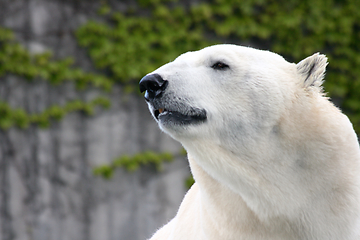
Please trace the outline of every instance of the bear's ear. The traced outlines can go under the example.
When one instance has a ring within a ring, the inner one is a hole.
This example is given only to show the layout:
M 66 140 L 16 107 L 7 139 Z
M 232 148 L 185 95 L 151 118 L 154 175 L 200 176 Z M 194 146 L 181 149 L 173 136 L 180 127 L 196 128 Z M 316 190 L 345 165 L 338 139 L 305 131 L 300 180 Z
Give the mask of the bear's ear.
M 328 64 L 326 56 L 318 53 L 316 53 L 309 57 L 308 57 L 301 61 L 296 65 L 297 69 L 297 72 L 302 76 L 304 89 L 308 89 L 310 87 L 314 87 L 318 89 L 320 91 L 322 91 L 322 86 L 323 80 L 325 73 L 327 64 Z

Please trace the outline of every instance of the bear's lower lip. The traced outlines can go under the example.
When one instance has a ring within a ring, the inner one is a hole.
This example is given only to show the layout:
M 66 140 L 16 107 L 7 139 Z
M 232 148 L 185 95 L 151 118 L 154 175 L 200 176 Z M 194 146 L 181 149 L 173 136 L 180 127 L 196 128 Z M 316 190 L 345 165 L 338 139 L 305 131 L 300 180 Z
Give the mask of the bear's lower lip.
M 176 124 L 183 125 L 194 124 L 198 123 L 205 122 L 207 118 L 205 110 L 199 110 L 197 114 L 189 115 L 184 114 L 177 111 L 170 111 L 166 109 L 159 109 L 154 111 L 154 115 L 157 120 L 164 124 Z

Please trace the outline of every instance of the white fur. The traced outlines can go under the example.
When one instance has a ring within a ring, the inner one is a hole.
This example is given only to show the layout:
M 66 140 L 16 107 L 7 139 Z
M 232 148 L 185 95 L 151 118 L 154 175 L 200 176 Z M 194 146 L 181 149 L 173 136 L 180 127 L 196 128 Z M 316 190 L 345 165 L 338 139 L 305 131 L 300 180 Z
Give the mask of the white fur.
M 323 95 L 321 85 L 327 64 L 325 55 L 316 54 L 296 64 L 287 62 L 279 55 L 266 51 L 232 45 L 216 45 L 194 52 L 185 53 L 173 61 L 154 71 L 169 82 L 166 94 L 190 106 L 207 110 L 207 122 L 185 126 L 165 125 L 159 120 L 160 128 L 182 143 L 189 155 L 190 166 L 196 182 L 186 195 L 175 218 L 155 233 L 151 240 L 259 240 L 263 239 L 350 240 L 360 239 L 360 153 L 357 137 L 348 118 Z M 218 60 L 230 65 L 228 70 L 216 70 L 210 67 Z

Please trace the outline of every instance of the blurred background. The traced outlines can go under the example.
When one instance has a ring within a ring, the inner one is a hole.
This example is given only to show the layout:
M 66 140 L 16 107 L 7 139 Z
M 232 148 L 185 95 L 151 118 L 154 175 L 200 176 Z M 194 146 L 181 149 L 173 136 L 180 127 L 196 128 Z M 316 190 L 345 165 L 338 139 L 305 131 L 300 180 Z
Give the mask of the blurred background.
M 326 54 L 329 60 L 324 91 L 350 118 L 358 134 L 360 130 L 360 2 L 356 0 L 214 0 L 210 1 L 144 0 L 0 0 L 0 240 L 137 240 L 149 238 L 153 232 L 174 216 L 184 194 L 192 183 L 185 152 L 180 145 L 159 130 L 138 90 L 138 82 L 145 74 L 170 61 L 183 52 L 197 50 L 216 43 L 233 43 L 273 51 L 283 56 L 290 62 L 297 62 L 316 52 Z

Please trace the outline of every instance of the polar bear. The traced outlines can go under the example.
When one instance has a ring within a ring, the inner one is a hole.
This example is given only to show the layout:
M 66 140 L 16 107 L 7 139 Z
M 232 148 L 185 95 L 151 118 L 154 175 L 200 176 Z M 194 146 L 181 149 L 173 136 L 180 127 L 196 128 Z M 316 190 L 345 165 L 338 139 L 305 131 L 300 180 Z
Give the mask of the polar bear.
M 140 90 L 144 95 L 150 111 L 162 130 L 180 142 L 188 152 L 188 158 L 195 183 L 187 193 L 175 217 L 154 235 L 150 240 L 294 240 L 351 240 L 360 239 L 360 152 L 357 137 L 348 118 L 324 96 L 322 86 L 327 60 L 325 56 L 317 53 L 296 64 L 287 62 L 283 57 L 271 52 L 240 46 L 223 44 L 208 47 L 198 51 L 186 53 L 144 77 L 140 82 Z

